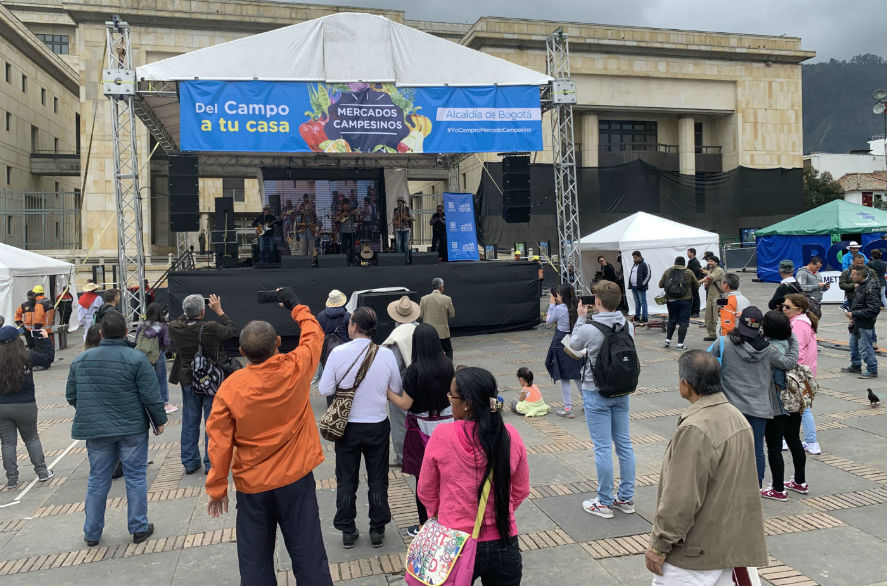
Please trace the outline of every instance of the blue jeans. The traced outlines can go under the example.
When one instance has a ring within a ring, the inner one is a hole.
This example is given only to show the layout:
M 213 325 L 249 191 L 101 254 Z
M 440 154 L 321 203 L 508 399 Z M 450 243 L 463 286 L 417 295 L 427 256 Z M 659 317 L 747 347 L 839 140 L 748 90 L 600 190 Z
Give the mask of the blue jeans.
M 406 229 L 395 229 L 396 243 L 396 252 L 403 252 L 405 256 L 405 262 L 408 262 L 409 258 L 409 240 L 410 230 Z
M 887 308 L 887 287 L 882 286 L 880 289 L 881 304 L 883 308 L 884 307 Z
M 154 368 L 158 381 L 159 390 L 164 403 L 168 403 L 169 399 L 166 362 L 164 354 L 161 351 L 161 354 L 154 366 Z
M 854 328 L 850 334 L 850 339 L 851 367 L 860 367 L 863 360 L 866 364 L 869 373 L 877 373 L 877 360 L 874 351 L 873 344 L 875 340 L 874 335 L 874 329 Z
M 753 433 L 756 465 L 759 481 L 759 487 L 761 487 L 765 472 L 764 439 L 767 419 L 759 417 L 743 414 L 751 426 Z
M 182 385 L 182 392 L 183 401 L 181 435 L 181 461 L 186 470 L 192 470 L 200 467 L 201 460 L 199 446 L 199 438 L 202 418 L 205 423 L 212 409 L 213 398 L 204 396 L 199 397 L 191 393 L 191 385 Z M 208 436 L 204 433 L 204 454 L 203 463 L 206 471 L 210 470 L 210 462 L 208 454 Z
M 107 496 L 112 482 L 111 475 L 119 458 L 123 469 L 127 502 L 128 528 L 130 534 L 146 531 L 148 527 L 148 504 L 146 474 L 148 459 L 148 430 L 136 434 L 86 440 L 86 445 L 90 469 L 85 506 L 85 515 L 84 532 L 86 540 L 97 541 L 101 538 L 104 525 Z
M 637 288 L 631 289 L 633 295 L 635 307 L 635 317 L 644 320 L 648 320 L 648 308 L 647 304 L 646 291 L 642 291 Z
M 260 261 L 264 263 L 269 263 L 273 262 L 274 256 L 274 236 L 272 231 L 270 231 L 259 237 L 260 257 Z
M 613 469 L 612 448 L 614 444 L 619 462 L 620 482 L 616 498 L 623 502 L 632 501 L 635 481 L 636 465 L 633 449 L 629 434 L 629 395 L 611 398 L 602 397 L 597 390 L 582 389 L 582 393 L 587 424 L 594 447 L 598 487 L 597 496 L 600 503 L 611 507 L 614 501 L 613 492 L 614 473 Z
M 803 412 L 801 416 L 802 418 L 802 425 L 804 437 L 803 441 L 808 444 L 812 444 L 817 442 L 816 429 L 812 409 L 808 407 Z

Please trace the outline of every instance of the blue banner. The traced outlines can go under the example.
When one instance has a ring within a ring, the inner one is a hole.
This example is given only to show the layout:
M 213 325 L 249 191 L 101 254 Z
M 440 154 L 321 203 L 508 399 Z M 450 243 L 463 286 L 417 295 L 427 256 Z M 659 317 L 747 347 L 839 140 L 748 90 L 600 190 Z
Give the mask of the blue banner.
M 387 84 L 332 84 L 297 82 L 263 82 L 184 81 L 179 83 L 180 101 L 180 144 L 183 151 L 268 152 L 291 153 L 301 152 L 424 153 L 518 152 L 543 150 L 539 87 L 532 86 L 440 87 L 405 88 Z
M 471 260 L 475 261 L 479 260 L 473 199 L 473 194 L 467 193 L 450 193 L 444 192 L 443 197 L 444 209 L 446 217 L 446 225 L 448 256 L 448 261 Z

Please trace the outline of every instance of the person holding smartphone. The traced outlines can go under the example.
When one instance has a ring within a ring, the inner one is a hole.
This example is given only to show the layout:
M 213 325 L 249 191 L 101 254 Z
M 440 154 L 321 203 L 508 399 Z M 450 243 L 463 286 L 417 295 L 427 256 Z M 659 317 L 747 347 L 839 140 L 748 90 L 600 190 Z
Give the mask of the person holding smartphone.
M 567 418 L 574 418 L 572 407 L 572 396 L 569 381 L 573 381 L 581 397 L 581 374 L 580 370 L 581 362 L 568 356 L 564 351 L 562 341 L 572 330 L 578 317 L 577 309 L 578 303 L 573 286 L 569 284 L 562 284 L 551 292 L 550 303 L 546 317 L 546 324 L 556 324 L 555 332 L 548 350 L 545 363 L 547 369 L 554 382 L 559 382 L 565 407 L 557 411 L 557 415 Z

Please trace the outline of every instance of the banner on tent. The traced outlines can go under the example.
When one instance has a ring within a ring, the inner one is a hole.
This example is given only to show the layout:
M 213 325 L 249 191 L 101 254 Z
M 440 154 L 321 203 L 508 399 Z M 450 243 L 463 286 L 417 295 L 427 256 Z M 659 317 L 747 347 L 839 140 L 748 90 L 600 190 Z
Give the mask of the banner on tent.
M 407 88 L 388 83 L 378 84 L 359 83 L 339 84 L 252 81 L 236 82 L 212 81 L 184 81 L 179 83 L 180 99 L 180 147 L 186 151 L 377 153 L 449 153 L 535 151 L 543 149 L 539 88 L 534 86 L 435 87 Z
M 467 193 L 450 193 L 444 192 L 443 200 L 446 217 L 446 230 L 449 261 L 469 260 L 478 261 L 479 257 L 473 199 L 473 194 Z

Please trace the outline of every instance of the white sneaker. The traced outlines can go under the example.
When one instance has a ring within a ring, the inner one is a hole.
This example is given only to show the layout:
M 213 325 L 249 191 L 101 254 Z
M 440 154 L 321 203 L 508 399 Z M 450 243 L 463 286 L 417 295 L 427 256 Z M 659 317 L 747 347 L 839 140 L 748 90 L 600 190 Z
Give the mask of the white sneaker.
M 635 513 L 635 509 L 633 501 L 621 501 L 617 499 L 614 502 L 612 508 L 620 511 L 627 514 L 631 514 Z
M 788 446 L 786 441 L 784 438 L 782 441 L 782 451 L 786 451 L 788 450 Z
M 685 344 L 683 343 L 678 343 L 676 347 L 677 347 L 678 350 L 684 350 L 685 348 Z
M 671 341 L 670 339 L 666 339 L 664 342 L 664 347 L 666 348 L 670 347 Z
M 613 518 L 614 514 L 612 508 L 601 504 L 597 498 L 589 500 L 583 501 L 583 509 L 589 513 L 604 518 Z
M 172 413 L 178 411 L 178 408 L 174 405 L 167 403 L 165 406 L 165 411 L 167 414 Z
M 803 446 L 806 452 L 812 455 L 818 455 L 822 453 L 820 445 L 818 442 L 809 443 L 803 442 Z

